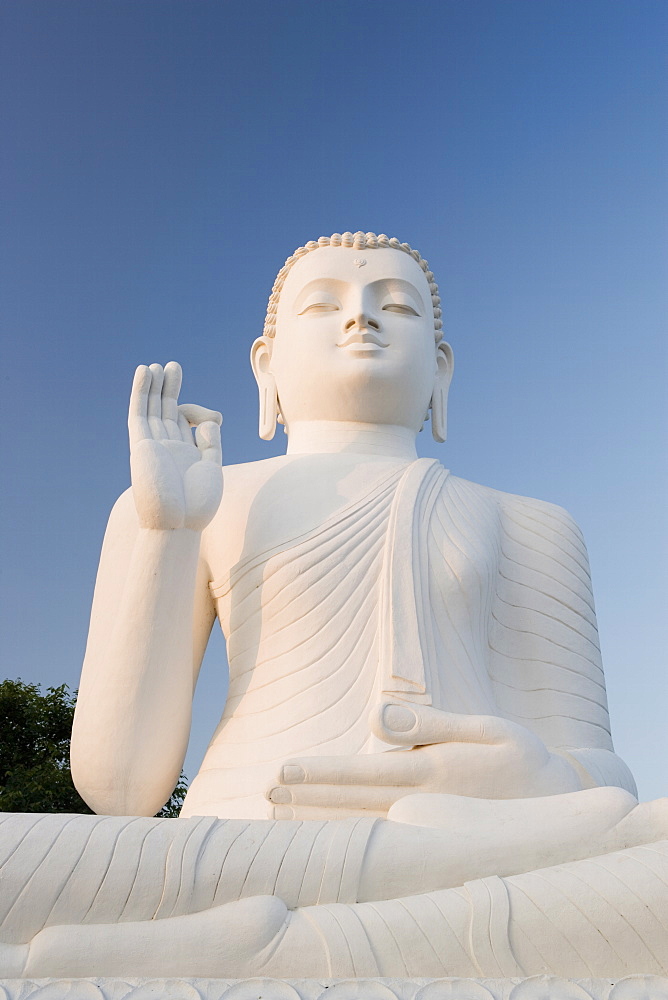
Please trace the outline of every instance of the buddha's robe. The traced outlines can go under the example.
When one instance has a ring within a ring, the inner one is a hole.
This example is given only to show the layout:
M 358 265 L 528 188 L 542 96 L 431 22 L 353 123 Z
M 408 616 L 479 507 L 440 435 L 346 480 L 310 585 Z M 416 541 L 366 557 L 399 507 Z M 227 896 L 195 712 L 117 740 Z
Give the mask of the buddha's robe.
M 374 903 L 326 905 L 304 911 L 327 942 L 327 965 L 340 976 L 455 976 L 510 977 L 535 975 L 544 972 L 571 977 L 618 977 L 636 973 L 665 975 L 668 971 L 668 840 L 507 878 L 491 877 L 468 882 L 462 887 Z
M 369 733 L 368 712 L 385 696 L 456 712 L 495 714 L 525 725 L 552 747 L 567 751 L 588 783 L 634 787 L 628 772 L 612 751 L 586 556 L 580 535 L 567 514 L 554 506 L 500 493 L 454 478 L 434 462 L 423 460 L 395 472 L 314 531 L 268 551 L 249 554 L 211 587 L 228 640 L 231 680 L 225 715 L 188 799 L 189 811 L 207 818 L 175 820 L 113 817 L 9 816 L 0 819 L 0 975 L 79 975 L 514 976 L 548 972 L 576 976 L 668 971 L 668 853 L 664 820 L 623 849 L 526 873 L 477 877 L 461 886 L 359 903 L 359 885 L 376 827 L 372 819 L 319 822 L 268 821 L 264 794 L 286 756 L 363 753 L 384 748 Z M 435 856 L 422 857 L 409 833 L 407 859 L 440 878 Z M 493 845 L 500 834 L 491 822 L 483 825 Z M 584 812 L 593 792 L 579 791 Z M 460 851 L 465 828 L 451 842 Z M 525 804 L 519 800 L 516 812 L 520 826 Z
M 211 818 L 169 820 L 119 817 L 6 815 L 0 821 L 0 976 L 206 976 L 239 978 L 262 975 L 300 977 L 397 976 L 527 976 L 544 972 L 573 977 L 668 973 L 668 840 L 507 877 L 491 876 L 467 881 L 464 886 L 369 902 L 355 903 L 364 856 L 375 821 L 287 822 L 218 820 Z
M 237 820 L 221 822 L 211 817 L 173 820 L 140 817 L 0 813 L 0 942 L 15 944 L 28 942 L 43 928 L 56 925 L 91 925 L 166 919 L 202 911 L 256 895 L 276 895 L 289 907 L 357 901 L 362 861 L 375 821 L 371 819 L 350 819 L 334 822 L 265 821 L 261 823 Z
M 452 476 L 438 462 L 423 458 L 395 471 L 314 530 L 263 552 L 248 552 L 226 576 L 210 583 L 228 645 L 230 687 L 224 714 L 181 814 L 265 818 L 271 813 L 264 797 L 283 761 L 295 756 L 369 753 L 388 748 L 370 734 L 369 711 L 384 696 L 428 704 L 449 712 L 500 716 L 524 725 L 551 747 L 569 755 L 586 785 L 616 784 L 635 792 L 632 775 L 613 753 L 586 550 L 579 530 L 565 510 L 553 505 L 492 490 Z

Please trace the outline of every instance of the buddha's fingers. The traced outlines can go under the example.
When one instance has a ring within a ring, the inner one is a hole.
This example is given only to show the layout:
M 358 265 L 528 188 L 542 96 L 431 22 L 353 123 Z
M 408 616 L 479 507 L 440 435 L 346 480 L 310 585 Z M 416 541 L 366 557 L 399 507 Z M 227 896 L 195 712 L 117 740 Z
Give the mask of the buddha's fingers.
M 177 422 L 181 438 L 185 443 L 192 444 L 193 440 L 190 424 L 182 413 L 178 412 Z
M 164 380 L 164 371 L 161 365 L 154 363 L 150 367 L 152 378 L 148 399 L 148 421 L 152 437 L 156 440 L 167 439 L 168 435 L 163 423 L 162 416 L 162 391 Z
M 211 420 L 208 420 L 197 426 L 195 439 L 203 461 L 212 463 L 218 466 L 222 465 L 222 454 L 220 426 L 217 422 Z
M 370 719 L 371 729 L 380 740 L 402 746 L 420 746 L 443 743 L 499 744 L 509 737 L 509 722 L 492 716 L 451 713 L 423 705 L 386 702 L 371 710 Z
M 131 391 L 128 415 L 128 425 L 131 447 L 140 440 L 151 437 L 147 416 L 148 399 L 152 378 L 151 370 L 145 365 L 140 365 L 136 370 Z
M 290 786 L 280 785 L 267 792 L 267 800 L 277 806 L 287 806 L 296 811 L 306 808 L 315 808 L 339 811 L 368 812 L 386 814 L 390 807 L 406 793 L 406 789 L 390 786 L 373 787 L 369 785 L 329 784 L 311 784 Z
M 223 420 L 222 414 L 218 411 L 207 408 L 197 404 L 189 403 L 181 403 L 178 407 L 179 414 L 183 416 L 190 425 L 195 427 L 206 421 L 212 421 L 220 426 Z
M 329 820 L 339 820 L 349 818 L 387 819 L 387 809 L 377 810 L 364 808 L 360 809 L 347 809 L 341 808 L 335 809 L 319 806 L 304 806 L 274 805 L 270 810 L 270 817 L 277 820 L 312 820 L 316 821 Z
M 182 381 L 182 369 L 178 363 L 173 361 L 167 363 L 164 369 L 164 377 L 162 389 L 162 420 L 168 437 L 173 440 L 183 440 L 181 430 L 178 423 L 179 413 L 177 403 Z
M 182 419 L 187 421 L 188 426 L 196 428 L 195 440 L 203 460 L 218 465 L 222 465 L 222 452 L 220 438 L 220 429 L 223 419 L 220 412 L 195 404 L 185 403 L 178 406 L 180 427 Z
M 389 751 L 377 754 L 322 757 L 307 757 L 290 760 L 282 766 L 279 776 L 281 787 L 297 790 L 304 786 L 338 786 L 352 788 L 363 786 L 362 790 L 372 787 L 377 791 L 384 786 L 395 788 L 394 801 L 397 788 L 418 787 L 427 777 L 427 763 L 422 756 L 408 752 Z

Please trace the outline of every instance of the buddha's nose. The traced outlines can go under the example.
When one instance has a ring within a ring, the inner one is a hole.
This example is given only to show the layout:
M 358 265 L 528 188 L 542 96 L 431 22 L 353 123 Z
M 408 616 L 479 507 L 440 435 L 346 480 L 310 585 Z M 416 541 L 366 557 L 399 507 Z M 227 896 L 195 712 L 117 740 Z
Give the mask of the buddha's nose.
M 360 330 L 369 329 L 376 331 L 380 331 L 380 325 L 379 321 L 364 311 L 359 311 L 344 322 L 343 329 L 344 333 L 348 333 L 356 328 Z

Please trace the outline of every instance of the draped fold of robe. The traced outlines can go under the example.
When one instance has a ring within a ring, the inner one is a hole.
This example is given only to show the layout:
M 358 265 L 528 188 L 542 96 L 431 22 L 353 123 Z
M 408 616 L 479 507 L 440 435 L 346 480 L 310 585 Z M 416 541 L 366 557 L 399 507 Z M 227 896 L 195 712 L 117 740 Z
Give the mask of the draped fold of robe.
M 572 977 L 619 977 L 637 973 L 664 975 L 668 974 L 668 841 L 505 878 L 495 877 L 474 880 L 458 888 L 354 906 L 326 905 L 305 911 L 327 940 L 329 966 L 342 976 L 408 976 L 519 977 L 546 973 Z
M 356 903 L 365 851 L 376 821 L 364 818 L 327 822 L 217 820 L 211 817 L 172 820 L 155 818 L 75 815 L 0 814 L 0 942 L 13 944 L 28 942 L 45 927 L 57 925 L 87 925 L 168 919 L 202 911 L 251 896 L 276 895 L 290 908 L 340 902 Z
M 284 761 L 294 756 L 356 754 L 390 749 L 370 733 L 369 711 L 385 696 L 428 704 L 450 712 L 497 715 L 527 726 L 550 747 L 566 749 L 587 784 L 616 783 L 634 792 L 633 779 L 623 763 L 613 754 L 586 549 L 577 526 L 563 509 L 543 502 L 502 493 L 455 477 L 434 460 L 420 459 L 392 473 L 315 529 L 264 552 L 245 555 L 226 577 L 210 583 L 228 645 L 230 686 L 224 715 L 186 800 L 183 815 L 208 814 L 231 817 L 268 817 L 266 794 Z
M 431 977 L 446 976 L 514 977 L 545 973 L 576 977 L 668 973 L 668 840 L 508 877 L 491 876 L 468 881 L 462 886 L 392 899 L 355 903 L 364 855 L 374 821 L 288 822 L 218 820 L 214 818 L 180 820 L 116 817 L 6 814 L 0 822 L 0 977 L 18 976 L 34 951 L 62 976 L 97 976 L 101 960 L 106 975 L 206 975 L 236 978 L 250 975 Z M 249 923 L 243 903 L 254 896 L 258 921 Z M 125 944 L 112 965 L 113 943 L 127 927 Z M 230 944 L 230 922 L 242 928 L 241 939 Z M 53 975 L 34 963 L 30 975 Z M 315 928 L 318 951 L 313 957 Z

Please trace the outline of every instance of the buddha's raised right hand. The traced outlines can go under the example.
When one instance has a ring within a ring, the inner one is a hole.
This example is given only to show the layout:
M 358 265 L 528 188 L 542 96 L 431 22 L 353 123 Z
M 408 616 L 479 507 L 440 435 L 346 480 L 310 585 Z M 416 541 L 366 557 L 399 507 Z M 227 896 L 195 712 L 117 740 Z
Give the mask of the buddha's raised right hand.
M 164 368 L 158 364 L 138 366 L 133 382 L 128 419 L 131 455 L 132 492 L 141 527 L 162 530 L 185 528 L 200 532 L 213 517 L 220 503 L 222 492 L 220 425 L 222 421 L 221 413 L 193 404 L 177 404 L 182 378 L 181 366 L 170 361 Z M 196 427 L 195 440 L 190 427 Z

